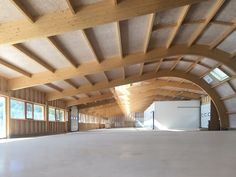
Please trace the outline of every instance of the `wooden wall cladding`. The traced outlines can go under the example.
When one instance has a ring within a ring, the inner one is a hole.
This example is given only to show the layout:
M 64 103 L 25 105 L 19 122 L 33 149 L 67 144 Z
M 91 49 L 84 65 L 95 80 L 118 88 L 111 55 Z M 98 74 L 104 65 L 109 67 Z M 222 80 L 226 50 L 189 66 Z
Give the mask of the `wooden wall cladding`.
M 66 102 L 62 100 L 56 100 L 52 101 L 48 101 L 48 105 L 54 107 L 65 109 L 66 107 Z
M 27 89 L 23 89 L 12 91 L 10 91 L 10 96 L 16 98 L 29 101 L 32 102 L 43 104 L 47 103 L 46 102 L 46 93 L 42 92 L 39 91 L 31 88 L 25 88 Z
M 43 121 L 27 120 L 23 120 L 11 119 L 10 122 L 10 137 L 18 137 L 31 136 L 46 135 L 51 134 L 64 133 L 68 131 L 67 126 L 67 122 L 49 122 Z
M 95 129 L 105 128 L 105 124 L 93 123 L 79 123 L 79 131 L 84 131 L 88 130 Z

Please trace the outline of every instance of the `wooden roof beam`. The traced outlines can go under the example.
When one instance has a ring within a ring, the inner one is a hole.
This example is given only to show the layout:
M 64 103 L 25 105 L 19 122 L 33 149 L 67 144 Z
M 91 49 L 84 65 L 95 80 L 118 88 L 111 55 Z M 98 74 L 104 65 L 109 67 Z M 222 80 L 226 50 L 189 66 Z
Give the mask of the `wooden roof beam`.
M 189 43 L 188 41 L 188 46 L 190 46 L 196 42 L 201 34 L 202 34 L 204 30 L 217 13 L 220 8 L 221 8 L 225 1 L 226 0 L 216 0 L 216 2 L 213 6 L 209 11 L 206 18 L 206 21 L 200 25 L 192 35 L 190 38 Z
M 187 14 L 190 8 L 190 5 L 185 5 L 187 6 L 182 7 L 182 9 L 179 16 L 176 27 L 175 26 L 172 32 L 169 37 L 168 41 L 167 42 L 166 48 L 169 48 L 170 47 L 172 43 L 175 38 L 175 37 L 179 30 L 185 18 L 185 17 Z
M 54 84 L 50 83 L 44 84 L 47 86 L 50 88 L 51 88 L 59 92 L 63 92 L 63 89 L 59 87 Z
M 31 52 L 27 49 L 21 45 L 19 44 L 15 44 L 12 46 L 24 55 L 28 57 L 30 59 L 34 61 L 40 65 L 42 66 L 49 71 L 53 73 L 57 70 L 51 66 L 42 59 L 37 56 L 33 53 Z
M 224 52 L 218 49 L 210 50 L 207 46 L 195 45 L 192 47 L 187 47 L 183 45 L 176 46 L 172 46 L 171 48 L 167 49 L 162 48 L 154 49 L 145 54 L 139 53 L 128 55 L 123 59 L 117 57 L 105 60 L 102 63 L 92 62 L 81 64 L 78 69 L 71 67 L 59 69 L 54 73 L 48 72 L 33 74 L 32 79 L 28 79 L 24 77 L 16 78 L 8 80 L 10 89 L 12 90 L 35 86 L 38 85 L 42 85 L 46 83 L 51 83 L 55 81 L 68 79 L 70 78 L 93 74 L 111 70 L 116 68 L 120 68 L 131 65 L 145 62 L 154 61 L 158 61 L 162 58 L 173 56 L 196 55 L 204 57 L 211 58 L 220 63 L 228 67 L 233 70 L 236 70 L 236 63 L 231 59 L 231 55 Z
M 26 17 L 29 22 L 34 23 L 35 19 L 33 17 L 26 9 L 21 3 L 19 0 L 9 0 L 21 13 L 22 14 Z
M 76 13 L 76 12 L 71 2 L 71 0 L 66 0 L 66 2 L 71 12 L 71 14 L 75 15 Z
M 55 48 L 60 55 L 62 55 L 62 57 L 66 59 L 73 67 L 77 68 L 78 66 L 78 64 L 70 57 L 64 52 L 66 51 L 63 51 L 63 50 L 52 37 L 48 37 L 47 39 L 51 45 Z
M 90 28 L 99 25 L 116 21 L 120 21 L 132 18 L 138 16 L 143 15 L 174 8 L 206 1 L 207 0 L 168 0 L 168 4 L 165 0 L 127 0 L 120 2 L 117 8 L 114 8 L 114 4 L 103 1 L 95 4 L 87 5 L 80 9 L 76 14 L 72 16 L 70 9 L 63 11 L 59 11 L 40 16 L 40 20 L 37 21 L 37 26 L 26 21 L 22 21 L 10 22 L 5 24 L 1 24 L 0 39 L 0 44 L 11 44 L 18 43 L 35 38 L 45 38 L 50 36 L 54 36 L 59 34 L 71 31 L 80 30 Z M 53 23 L 51 23 L 51 19 L 53 19 Z
M 148 18 L 148 23 L 147 30 L 144 43 L 144 47 L 143 51 L 145 54 L 148 50 L 148 48 L 152 32 L 154 22 L 156 14 L 154 13 L 153 13 L 149 15 Z
M 80 87 L 77 85 L 69 79 L 67 79 L 65 80 L 64 81 L 74 88 L 77 89 Z
M 32 77 L 32 74 L 14 65 L 0 58 L 0 65 L 2 65 L 10 69 L 23 75 L 30 78 Z
M 75 105 L 86 104 L 98 101 L 109 99 L 113 97 L 114 96 L 110 93 L 108 93 L 106 94 L 93 96 L 89 97 L 81 98 L 78 100 L 68 101 L 67 103 L 67 107 L 73 106 Z

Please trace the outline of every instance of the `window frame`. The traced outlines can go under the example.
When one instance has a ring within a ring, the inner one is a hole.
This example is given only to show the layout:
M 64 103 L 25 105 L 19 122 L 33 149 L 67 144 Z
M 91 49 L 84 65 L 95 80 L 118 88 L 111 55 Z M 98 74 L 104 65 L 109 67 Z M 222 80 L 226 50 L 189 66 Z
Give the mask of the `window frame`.
M 10 100 L 9 109 L 10 117 L 11 119 L 20 120 L 26 120 L 26 106 L 25 101 L 20 99 L 15 98 L 11 98 L 10 96 Z M 11 104 L 12 100 L 20 102 L 23 102 L 24 104 L 24 118 L 22 117 L 17 117 L 19 118 L 12 117 L 12 112 L 11 114 L 12 108 Z
M 33 103 L 33 110 L 35 110 L 34 107 L 36 105 L 44 107 L 43 108 L 43 119 L 41 120 L 35 119 L 34 112 L 36 111 L 33 111 L 33 115 L 34 119 L 32 120 L 37 121 L 45 121 L 46 120 L 45 117 L 45 105 L 38 103 Z
M 25 102 L 25 119 L 30 120 L 34 120 L 34 103 L 29 102 Z M 32 105 L 32 118 L 28 118 L 27 113 L 28 112 L 27 107 L 28 103 L 30 105 Z

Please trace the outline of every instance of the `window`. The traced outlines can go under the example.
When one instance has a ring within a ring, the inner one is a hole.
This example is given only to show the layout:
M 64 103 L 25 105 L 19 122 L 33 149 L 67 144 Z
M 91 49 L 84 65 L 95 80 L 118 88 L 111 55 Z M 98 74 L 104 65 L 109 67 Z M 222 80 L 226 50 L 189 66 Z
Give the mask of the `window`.
M 34 119 L 37 120 L 44 120 L 44 107 L 40 105 L 34 104 Z
M 212 72 L 211 70 L 211 73 L 214 77 L 220 81 L 222 81 L 228 78 L 229 76 L 220 69 L 219 68 L 215 68 Z
M 10 104 L 11 118 L 18 119 L 25 119 L 25 104 L 24 102 L 12 99 L 11 98 Z
M 212 80 L 211 76 L 207 75 L 206 76 L 202 78 L 209 84 L 213 82 L 213 78 Z
M 29 119 L 33 119 L 33 104 L 29 103 L 26 103 L 26 112 L 27 110 L 26 114 L 26 118 Z
M 64 110 L 60 110 L 60 120 L 61 122 L 64 121 Z
M 56 121 L 60 121 L 60 110 L 58 109 L 56 109 Z
M 55 108 L 49 107 L 48 112 L 48 117 L 49 121 L 55 121 Z

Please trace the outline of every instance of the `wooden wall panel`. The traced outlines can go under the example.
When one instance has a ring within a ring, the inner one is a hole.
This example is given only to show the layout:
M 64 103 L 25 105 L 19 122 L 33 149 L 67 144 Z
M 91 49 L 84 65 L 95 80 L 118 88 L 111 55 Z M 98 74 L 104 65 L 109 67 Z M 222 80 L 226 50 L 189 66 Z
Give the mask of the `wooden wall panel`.
M 28 101 L 42 104 L 46 104 L 46 93 L 42 92 L 39 91 L 31 88 L 25 88 L 27 89 L 23 89 L 12 91 L 10 91 L 10 96 L 16 98 Z
M 48 105 L 54 107 L 65 109 L 66 109 L 66 102 L 62 100 L 56 100 L 52 101 L 48 101 Z
M 12 119 L 11 118 L 10 137 L 18 137 L 31 136 L 46 135 L 51 134 L 64 133 L 68 131 L 67 128 L 67 122 L 48 122 L 49 126 L 48 131 L 46 126 L 47 122 L 45 121 L 26 120 L 22 120 Z
M 79 131 L 84 131 L 94 129 L 105 128 L 105 124 L 93 123 L 79 123 Z

